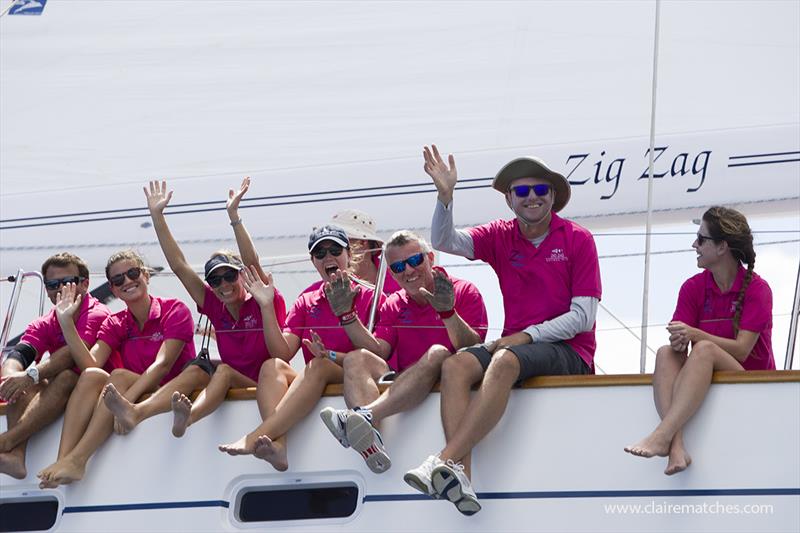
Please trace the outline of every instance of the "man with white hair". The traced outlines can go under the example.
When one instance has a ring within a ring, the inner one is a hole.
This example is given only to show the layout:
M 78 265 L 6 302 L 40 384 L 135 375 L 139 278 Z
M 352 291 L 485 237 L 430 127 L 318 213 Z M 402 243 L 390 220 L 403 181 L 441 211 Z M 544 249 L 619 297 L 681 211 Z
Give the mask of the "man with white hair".
M 503 194 L 515 217 L 511 220 L 498 220 L 465 230 L 455 230 L 453 222 L 453 192 L 458 178 L 453 155 L 446 164 L 435 146 L 424 148 L 425 170 L 432 178 L 439 194 L 432 222 L 432 241 L 438 250 L 488 262 L 497 274 L 504 300 L 505 322 L 503 336 L 497 340 L 461 351 L 445 361 L 442 368 L 441 409 L 446 442 L 443 449 L 406 474 L 404 478 L 411 486 L 430 496 L 449 500 L 466 516 L 482 509 L 469 480 L 469 456 L 474 446 L 483 439 L 500 420 L 506 408 L 511 388 L 522 380 L 540 375 L 587 374 L 592 372 L 595 347 L 594 322 L 601 291 L 598 254 L 591 233 L 583 227 L 556 215 L 570 200 L 570 182 L 536 158 L 524 157 L 511 161 L 498 172 L 491 186 Z M 470 398 L 471 386 L 483 380 L 478 392 Z
M 439 378 L 443 362 L 456 351 L 482 341 L 486 335 L 487 316 L 482 297 L 475 286 L 467 281 L 451 277 L 440 267 L 433 266 L 434 254 L 426 241 L 410 231 L 400 231 L 392 235 L 385 248 L 391 274 L 402 289 L 388 296 L 381 308 L 379 321 L 372 335 L 359 320 L 345 325 L 355 344 L 365 348 L 348 352 L 343 360 L 345 402 L 353 409 L 337 410 L 329 407 L 320 412 L 323 422 L 344 447 L 353 447 L 365 460 L 372 471 L 378 473 L 386 471 L 391 464 L 376 425 L 386 417 L 412 408 L 423 401 Z M 381 394 L 377 383 L 381 377 L 392 369 L 400 372 L 393 384 Z M 338 292 L 351 290 L 349 283 L 334 284 L 333 289 Z

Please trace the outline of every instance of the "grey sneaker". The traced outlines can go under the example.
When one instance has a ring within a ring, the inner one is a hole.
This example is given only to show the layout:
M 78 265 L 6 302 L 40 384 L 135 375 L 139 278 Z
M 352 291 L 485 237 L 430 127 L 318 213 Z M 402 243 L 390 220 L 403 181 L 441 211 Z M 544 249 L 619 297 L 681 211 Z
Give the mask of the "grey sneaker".
M 445 464 L 440 461 L 440 464 L 434 468 L 431 476 L 431 482 L 434 490 L 441 498 L 446 499 L 455 505 L 462 514 L 469 516 L 481 511 L 481 506 L 478 501 L 476 494 L 472 488 L 469 478 L 465 475 L 463 465 L 448 459 Z
M 420 466 L 407 472 L 403 478 L 405 482 L 413 488 L 424 494 L 437 499 L 441 496 L 434 490 L 431 479 L 433 469 L 438 466 L 444 464 L 437 455 L 430 455 Z
M 383 473 L 391 467 L 391 461 L 385 449 L 380 433 L 372 426 L 369 412 L 360 411 L 349 411 L 346 421 L 346 437 L 351 446 L 360 453 L 373 473 Z
M 331 433 L 340 443 L 345 448 L 351 447 L 346 434 L 346 427 L 347 419 L 351 411 L 349 410 L 338 410 L 331 407 L 326 407 L 320 411 L 320 417 L 325 425 Z

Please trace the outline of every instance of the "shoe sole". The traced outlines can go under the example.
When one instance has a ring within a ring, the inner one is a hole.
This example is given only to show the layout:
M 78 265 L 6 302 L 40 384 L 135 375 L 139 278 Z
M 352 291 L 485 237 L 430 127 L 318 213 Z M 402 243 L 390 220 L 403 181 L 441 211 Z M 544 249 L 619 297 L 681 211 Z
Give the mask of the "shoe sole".
M 461 484 L 456 476 L 446 467 L 438 467 L 433 471 L 431 480 L 434 491 L 438 494 L 440 498 L 445 499 L 453 503 L 460 512 L 467 516 L 473 515 L 481 510 L 481 506 L 478 501 L 474 497 L 463 492 Z
M 370 470 L 375 473 L 382 473 L 388 470 L 391 466 L 391 461 L 380 443 L 376 441 L 374 430 L 372 425 L 361 414 L 355 413 L 348 417 L 346 425 L 346 435 L 351 447 L 361 454 Z
M 339 419 L 335 409 L 328 407 L 320 411 L 320 416 L 323 422 L 334 438 L 345 448 L 350 447 L 349 443 L 343 442 L 336 436 L 338 428 L 335 419 Z
M 427 496 L 438 498 L 438 494 L 435 493 L 431 488 L 431 491 L 421 478 L 412 472 L 408 472 L 403 476 L 403 480 L 410 486 L 416 490 Z

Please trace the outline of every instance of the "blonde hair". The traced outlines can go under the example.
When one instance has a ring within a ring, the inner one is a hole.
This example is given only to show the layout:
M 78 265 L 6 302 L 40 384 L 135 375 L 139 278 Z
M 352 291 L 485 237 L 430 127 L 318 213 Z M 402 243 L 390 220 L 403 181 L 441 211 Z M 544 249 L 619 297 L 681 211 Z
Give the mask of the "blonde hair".
M 135 263 L 146 272 L 149 272 L 142 257 L 135 251 L 131 249 L 116 252 L 109 257 L 105 269 L 106 279 L 110 278 L 110 267 L 117 262 L 124 260 L 129 260 Z

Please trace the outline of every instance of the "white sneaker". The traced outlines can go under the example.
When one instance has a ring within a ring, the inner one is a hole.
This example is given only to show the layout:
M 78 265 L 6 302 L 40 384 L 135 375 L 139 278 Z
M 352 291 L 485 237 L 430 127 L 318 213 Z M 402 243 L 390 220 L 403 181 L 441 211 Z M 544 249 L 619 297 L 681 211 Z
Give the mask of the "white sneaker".
M 346 437 L 351 446 L 360 453 L 373 473 L 383 473 L 391 467 L 391 461 L 385 449 L 380 433 L 371 425 L 371 417 L 368 412 L 358 411 L 349 411 L 346 420 Z
M 471 486 L 471 482 L 464 472 L 464 468 L 462 464 L 454 462 L 448 459 L 445 464 L 441 462 L 438 466 L 434 467 L 431 477 L 431 482 L 434 490 L 441 498 L 446 499 L 454 504 L 461 513 L 468 516 L 476 513 L 481 510 L 481 506 L 478 501 L 476 494 Z
M 347 418 L 351 412 L 350 410 L 338 410 L 331 407 L 326 407 L 320 411 L 320 417 L 325 425 L 331 433 L 340 443 L 345 448 L 349 448 L 350 444 L 347 438 L 346 429 Z
M 403 478 L 406 483 L 420 492 L 436 499 L 440 497 L 438 493 L 434 490 L 431 479 L 432 473 L 435 467 L 445 464 L 440 459 L 438 454 L 429 456 L 420 466 L 407 472 Z

